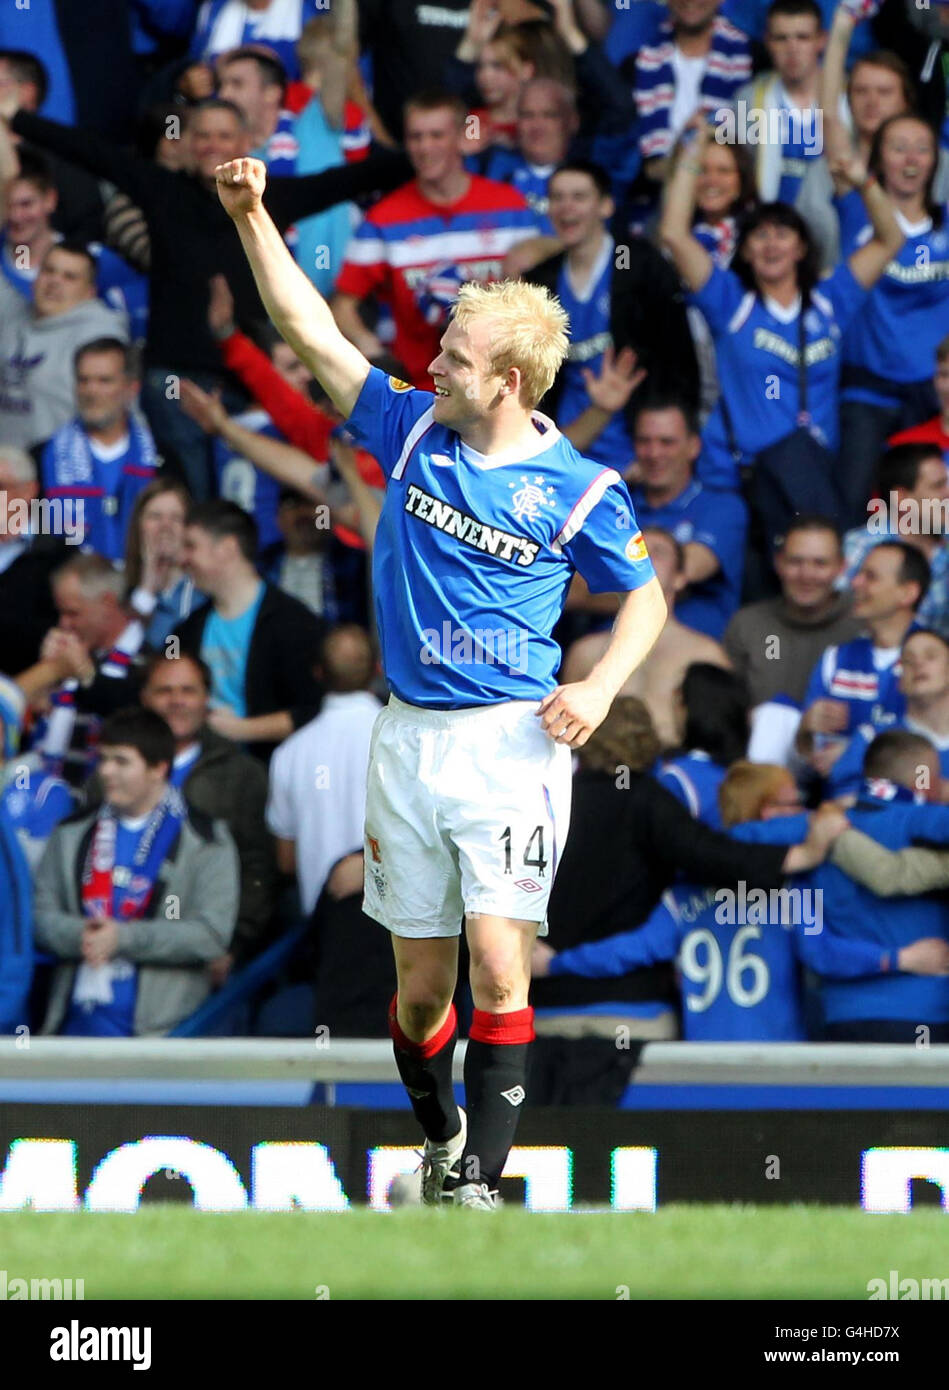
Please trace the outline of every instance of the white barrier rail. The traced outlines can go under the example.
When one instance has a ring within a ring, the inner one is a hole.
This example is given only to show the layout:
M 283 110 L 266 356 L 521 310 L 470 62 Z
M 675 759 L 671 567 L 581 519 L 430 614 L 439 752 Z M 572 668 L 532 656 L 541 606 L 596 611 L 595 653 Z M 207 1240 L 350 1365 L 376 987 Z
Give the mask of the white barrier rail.
M 393 1082 L 399 1080 L 390 1043 L 384 1040 L 152 1039 L 1 1038 L 0 1043 L 0 1080 L 68 1080 L 131 1079 L 350 1082 Z M 949 1044 L 920 1049 L 909 1045 L 845 1044 L 692 1044 L 682 1042 L 646 1044 L 633 1078 L 636 1085 L 890 1086 L 949 1087 Z M 465 1044 L 458 1045 L 454 1067 L 456 1080 L 461 1080 Z

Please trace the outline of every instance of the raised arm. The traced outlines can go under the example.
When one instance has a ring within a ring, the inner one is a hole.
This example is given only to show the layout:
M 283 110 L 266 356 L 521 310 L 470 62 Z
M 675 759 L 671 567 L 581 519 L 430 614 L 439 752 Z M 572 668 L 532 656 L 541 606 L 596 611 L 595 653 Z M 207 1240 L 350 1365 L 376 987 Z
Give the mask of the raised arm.
M 695 202 L 695 187 L 704 150 L 712 135 L 712 128 L 702 115 L 688 123 L 696 133 L 693 143 L 681 150 L 665 185 L 662 214 L 659 229 L 660 242 L 670 253 L 681 278 L 690 291 L 699 291 L 712 275 L 713 263 L 709 254 L 691 231 Z
M 858 188 L 873 229 L 874 236 L 850 255 L 847 263 L 855 278 L 866 289 L 872 288 L 903 244 L 904 236 L 897 220 L 892 202 L 875 177 L 867 172 L 861 161 L 854 156 L 835 159 L 831 166 L 838 189 Z
M 261 201 L 267 174 L 263 162 L 245 157 L 220 166 L 216 171 L 218 193 L 223 206 L 234 221 L 267 313 L 281 335 L 310 368 L 345 419 L 351 414 L 370 369 L 370 362 L 342 335 L 325 300 L 295 262 Z

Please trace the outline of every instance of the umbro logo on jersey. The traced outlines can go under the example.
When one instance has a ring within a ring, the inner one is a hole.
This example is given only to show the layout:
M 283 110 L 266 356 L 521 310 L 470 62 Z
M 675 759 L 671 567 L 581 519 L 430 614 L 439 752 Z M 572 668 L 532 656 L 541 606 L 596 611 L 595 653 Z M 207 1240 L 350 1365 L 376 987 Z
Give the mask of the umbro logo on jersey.
M 430 460 L 433 465 L 441 467 L 454 467 L 455 460 L 446 455 L 439 453 L 434 453 L 430 455 Z
M 525 891 L 531 893 L 541 890 L 541 885 L 531 878 L 515 881 L 515 885 Z
M 525 1090 L 522 1086 L 518 1085 L 510 1089 L 501 1092 L 502 1097 L 506 1099 L 513 1107 L 519 1106 L 525 1098 L 526 1094 Z

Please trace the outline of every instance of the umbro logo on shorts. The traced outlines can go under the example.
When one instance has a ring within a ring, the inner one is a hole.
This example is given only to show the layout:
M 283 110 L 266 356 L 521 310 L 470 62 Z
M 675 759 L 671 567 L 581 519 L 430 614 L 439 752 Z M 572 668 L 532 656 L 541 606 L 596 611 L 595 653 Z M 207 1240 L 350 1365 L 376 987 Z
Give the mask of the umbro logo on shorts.
M 537 891 L 541 891 L 541 885 L 531 878 L 517 880 L 514 885 L 526 892 L 532 893 Z
M 526 1094 L 525 1090 L 522 1086 L 518 1085 L 510 1089 L 501 1092 L 502 1097 L 506 1099 L 513 1107 L 519 1106 L 525 1098 Z

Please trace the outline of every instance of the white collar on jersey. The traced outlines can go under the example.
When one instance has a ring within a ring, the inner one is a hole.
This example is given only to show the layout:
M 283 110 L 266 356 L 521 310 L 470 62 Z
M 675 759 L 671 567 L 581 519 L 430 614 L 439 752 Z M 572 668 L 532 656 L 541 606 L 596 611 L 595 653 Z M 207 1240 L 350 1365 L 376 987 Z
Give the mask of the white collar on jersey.
M 918 222 L 912 224 L 898 208 L 895 212 L 896 219 L 901 229 L 906 237 L 923 235 L 932 230 L 932 220 L 928 215 Z
M 789 306 L 784 306 L 770 296 L 762 296 L 763 302 L 768 311 L 781 323 L 790 324 L 796 321 L 801 311 L 802 299 L 799 293 Z
M 614 247 L 613 238 L 604 232 L 599 255 L 589 271 L 585 282 L 581 283 L 572 270 L 568 254 L 564 264 L 566 277 L 573 297 L 582 304 L 589 301 L 597 284 L 613 257 Z
M 539 443 L 536 449 L 527 453 L 519 449 L 511 449 L 489 455 L 485 455 L 463 441 L 459 442 L 462 458 L 483 470 L 487 470 L 507 465 L 528 462 L 553 447 L 563 437 L 553 420 L 538 410 L 533 410 L 531 417 L 533 423 L 544 427 L 543 434 L 539 435 Z

